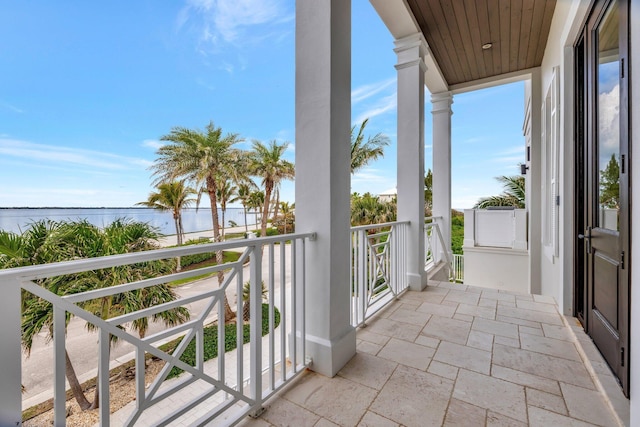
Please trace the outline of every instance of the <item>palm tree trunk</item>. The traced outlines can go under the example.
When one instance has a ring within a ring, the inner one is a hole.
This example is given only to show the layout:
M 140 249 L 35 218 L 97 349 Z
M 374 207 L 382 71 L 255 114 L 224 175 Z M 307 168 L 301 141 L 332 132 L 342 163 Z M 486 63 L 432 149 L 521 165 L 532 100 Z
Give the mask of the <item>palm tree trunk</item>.
M 177 240 L 177 245 L 180 246 L 183 244 L 183 240 L 182 236 L 181 231 L 179 216 L 175 214 L 174 215 L 174 222 L 176 230 Z M 181 271 L 181 261 L 180 256 L 176 257 L 176 271 L 179 272 Z
M 277 188 L 275 192 L 274 212 L 272 219 L 272 220 L 276 218 L 277 218 L 279 211 L 279 201 L 280 203 L 279 195 L 279 191 Z
M 248 233 L 247 213 L 246 206 L 244 202 L 243 203 L 243 211 L 244 215 L 245 229 L 245 233 Z
M 266 237 L 267 222 L 268 216 L 270 199 L 273 188 L 273 182 L 268 180 L 265 184 L 265 199 L 264 203 L 263 210 L 261 225 L 261 237 Z
M 176 230 L 177 244 L 178 246 L 182 245 L 182 238 L 178 216 L 174 214 L 174 225 Z
M 216 189 L 216 182 L 211 178 L 207 178 L 207 190 L 210 200 L 213 226 L 214 242 L 220 242 L 220 231 L 218 221 Z M 235 314 L 231 308 L 225 293 L 224 303 L 225 307 L 225 323 L 234 318 Z M 221 250 L 216 252 L 216 262 L 219 266 L 224 263 L 223 254 Z M 224 280 L 224 273 L 220 270 L 217 275 L 219 286 L 221 286 Z
M 78 404 L 83 411 L 87 410 L 91 407 L 91 403 L 87 399 L 78 380 L 77 376 L 74 369 L 67 351 L 65 349 L 65 366 L 66 376 L 69 383 L 73 395 Z
M 225 214 L 226 208 L 222 208 L 224 209 L 221 209 L 222 217 L 222 229 L 221 234 L 223 242 L 225 239 Z

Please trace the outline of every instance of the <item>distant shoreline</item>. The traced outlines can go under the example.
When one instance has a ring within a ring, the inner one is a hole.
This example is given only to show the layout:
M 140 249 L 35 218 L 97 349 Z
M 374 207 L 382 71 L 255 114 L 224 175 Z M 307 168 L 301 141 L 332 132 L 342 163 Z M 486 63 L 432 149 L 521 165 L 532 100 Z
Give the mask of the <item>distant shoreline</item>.
M 64 207 L 60 206 L 42 207 L 0 207 L 0 210 L 19 209 L 29 209 L 33 210 L 52 209 L 80 210 L 95 209 L 110 209 L 114 210 L 125 209 L 139 209 L 143 210 L 154 209 L 148 207 L 142 206 L 120 207 Z M 198 208 L 193 207 L 183 208 L 183 210 L 198 210 L 209 209 L 209 206 L 203 206 Z M 231 206 L 231 205 L 226 208 L 229 209 L 242 209 L 242 206 Z

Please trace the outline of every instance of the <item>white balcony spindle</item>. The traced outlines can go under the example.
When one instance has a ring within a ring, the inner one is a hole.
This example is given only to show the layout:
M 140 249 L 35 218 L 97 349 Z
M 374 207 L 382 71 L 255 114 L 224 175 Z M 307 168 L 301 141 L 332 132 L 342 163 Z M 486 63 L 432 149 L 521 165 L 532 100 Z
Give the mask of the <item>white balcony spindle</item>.
M 66 361 L 65 334 L 66 336 L 66 313 L 64 309 L 59 307 L 54 307 L 53 331 L 54 335 L 54 424 L 57 426 L 64 426 L 66 422 L 66 389 L 65 385 Z

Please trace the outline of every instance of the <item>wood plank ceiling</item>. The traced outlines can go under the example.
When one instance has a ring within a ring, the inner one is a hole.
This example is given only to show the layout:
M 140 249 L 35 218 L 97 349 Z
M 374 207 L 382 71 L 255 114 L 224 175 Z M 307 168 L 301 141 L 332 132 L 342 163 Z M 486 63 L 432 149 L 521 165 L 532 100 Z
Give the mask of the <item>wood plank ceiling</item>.
M 556 3 L 556 0 L 406 0 L 427 41 L 433 55 L 449 86 L 535 67 L 541 64 Z M 484 50 L 482 46 L 489 43 L 493 46 Z

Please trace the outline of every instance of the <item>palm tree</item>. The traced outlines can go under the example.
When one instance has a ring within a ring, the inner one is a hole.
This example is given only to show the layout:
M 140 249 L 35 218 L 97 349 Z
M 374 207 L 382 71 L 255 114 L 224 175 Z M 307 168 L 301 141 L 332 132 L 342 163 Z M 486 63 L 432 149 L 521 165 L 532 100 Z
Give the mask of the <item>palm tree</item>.
M 266 236 L 267 221 L 272 193 L 282 180 L 294 178 L 295 171 L 292 163 L 281 158 L 288 147 L 288 143 L 278 144 L 275 140 L 266 145 L 259 141 L 253 141 L 253 150 L 249 156 L 249 170 L 252 175 L 262 178 L 262 185 L 264 189 L 264 202 L 261 226 L 261 236 Z
M 376 224 L 395 221 L 397 216 L 396 201 L 386 202 L 380 201 L 378 197 L 372 196 L 369 192 L 361 196 L 354 192 L 351 198 L 351 222 L 352 226 Z
M 384 147 L 388 146 L 390 142 L 389 138 L 385 135 L 380 133 L 368 138 L 365 143 L 364 130 L 369 120 L 367 117 L 361 124 L 358 130 L 358 133 L 354 135 L 355 125 L 351 128 L 351 172 L 352 174 L 366 165 L 384 155 Z
M 287 234 L 287 227 L 288 223 L 295 224 L 294 208 L 295 210 L 295 203 L 291 204 L 283 200 L 280 204 L 280 210 L 282 218 L 284 230 L 284 234 Z
M 252 191 L 249 196 L 247 206 L 251 209 L 253 209 L 256 216 L 256 228 L 258 222 L 261 222 L 260 217 L 258 216 L 264 204 L 265 199 L 264 192 L 260 191 Z
M 239 200 L 235 195 L 238 188 L 229 181 L 225 181 L 217 190 L 217 197 L 219 201 L 221 210 L 222 218 L 222 224 L 221 239 L 224 240 L 225 236 L 225 215 L 227 207 L 227 203 L 232 203 Z
M 63 222 L 40 221 L 32 224 L 26 232 L 20 235 L 0 231 L 0 267 L 4 268 L 131 252 L 154 248 L 159 233 L 148 224 L 123 220 L 117 220 L 102 230 L 85 221 Z M 97 270 L 40 280 L 38 284 L 58 295 L 67 295 L 153 277 L 170 272 L 170 264 L 165 261 L 156 261 L 101 270 Z M 83 308 L 103 318 L 116 316 L 174 300 L 176 296 L 167 285 L 159 285 L 153 287 L 119 294 L 82 303 Z M 27 292 L 22 293 L 22 345 L 28 355 L 32 347 L 33 340 L 43 329 L 47 331 L 49 340 L 53 338 L 53 308 L 50 303 Z M 66 354 L 66 375 L 75 398 L 83 410 L 98 407 L 97 391 L 92 405 L 83 392 L 68 354 Z M 186 321 L 189 317 L 189 311 L 183 307 L 154 315 L 154 320 L 162 319 L 168 326 Z M 148 318 L 142 318 L 132 322 L 131 327 L 142 336 L 147 332 Z M 72 316 L 67 312 L 67 322 Z
M 245 224 L 245 232 L 248 233 L 247 210 L 248 205 L 249 207 L 249 200 L 251 192 L 251 184 L 240 184 L 237 191 L 238 199 L 241 203 L 243 207 L 244 220 Z
M 197 193 L 190 187 L 185 186 L 184 181 L 173 181 L 171 182 L 162 183 L 157 186 L 158 191 L 150 193 L 147 201 L 138 203 L 137 205 L 149 207 L 161 211 L 171 211 L 173 216 L 177 237 L 177 243 L 179 246 L 183 244 L 184 236 L 184 231 L 182 223 L 182 210 L 190 205 L 196 200 L 188 197 Z
M 494 206 L 511 206 L 517 208 L 525 208 L 525 177 L 518 175 L 509 177 L 505 176 L 497 177 L 495 179 L 502 183 L 504 188 L 503 193 L 497 196 L 492 196 L 479 199 L 474 208 L 481 209 Z
M 243 159 L 243 153 L 232 146 L 241 141 L 237 134 L 222 135 L 222 129 L 218 127 L 211 121 L 203 131 L 179 127 L 172 128 L 170 133 L 159 138 L 170 143 L 159 148 L 157 152 L 158 157 L 152 167 L 160 182 L 172 181 L 178 178 L 183 178 L 194 182 L 196 187 L 201 189 L 198 195 L 198 203 L 203 190 L 207 193 L 210 201 L 214 240 L 218 243 L 221 239 L 217 208 L 218 203 L 217 192 L 219 187 L 229 179 L 239 179 L 246 169 L 239 166 Z M 235 315 L 225 296 L 225 321 L 231 320 Z M 223 259 L 222 251 L 216 251 L 216 262 L 222 265 Z M 218 281 L 220 286 L 224 279 L 224 274 L 221 270 L 218 274 Z
M 274 196 L 272 201 L 271 202 L 274 207 L 273 211 L 272 220 L 276 218 L 278 216 L 280 205 L 280 186 L 279 184 L 274 187 Z
M 250 307 L 251 303 L 250 299 L 251 291 L 251 283 L 252 282 L 248 281 L 244 283 L 242 292 L 243 308 L 243 319 L 245 322 L 250 320 Z M 261 284 L 262 288 L 261 291 L 262 301 L 266 300 L 268 295 L 268 291 L 263 280 Z

